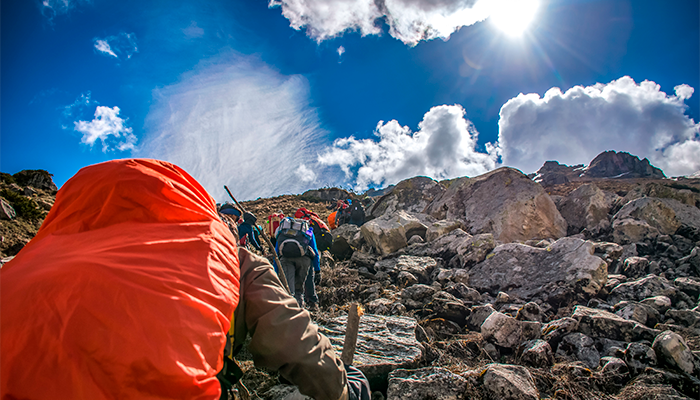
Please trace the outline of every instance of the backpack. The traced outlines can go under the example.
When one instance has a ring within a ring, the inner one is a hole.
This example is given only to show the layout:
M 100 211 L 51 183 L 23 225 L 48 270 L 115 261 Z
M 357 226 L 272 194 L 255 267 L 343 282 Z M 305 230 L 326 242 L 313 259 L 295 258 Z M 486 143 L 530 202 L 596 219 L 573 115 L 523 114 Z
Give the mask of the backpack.
M 359 226 L 363 225 L 365 221 L 365 213 L 364 208 L 359 201 L 355 201 L 350 205 L 349 210 L 349 223 Z
M 277 231 L 276 240 L 278 244 L 278 252 L 281 256 L 288 257 L 301 257 L 306 255 L 315 256 L 309 246 L 311 241 L 311 235 L 309 232 L 310 227 L 308 221 L 301 219 L 286 217 L 280 221 L 280 225 Z
M 309 223 L 312 229 L 315 238 L 318 251 L 321 252 L 325 250 L 330 250 L 333 242 L 333 238 L 331 233 L 327 226 L 320 218 L 315 218 L 313 217 L 309 219 Z
M 267 231 L 268 235 L 271 239 L 275 237 L 275 233 L 279 226 L 281 221 L 284 217 L 284 214 L 280 213 L 275 213 L 270 215 L 269 215 L 266 222 L 267 226 Z

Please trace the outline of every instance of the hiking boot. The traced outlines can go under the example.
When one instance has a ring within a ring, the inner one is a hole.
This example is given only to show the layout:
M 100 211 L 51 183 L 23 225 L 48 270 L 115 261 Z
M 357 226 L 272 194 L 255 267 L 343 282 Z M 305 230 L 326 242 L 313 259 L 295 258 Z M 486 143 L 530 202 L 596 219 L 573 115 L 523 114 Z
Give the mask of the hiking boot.
M 314 312 L 319 311 L 319 307 L 318 303 L 311 303 L 308 305 L 308 309 L 310 312 Z

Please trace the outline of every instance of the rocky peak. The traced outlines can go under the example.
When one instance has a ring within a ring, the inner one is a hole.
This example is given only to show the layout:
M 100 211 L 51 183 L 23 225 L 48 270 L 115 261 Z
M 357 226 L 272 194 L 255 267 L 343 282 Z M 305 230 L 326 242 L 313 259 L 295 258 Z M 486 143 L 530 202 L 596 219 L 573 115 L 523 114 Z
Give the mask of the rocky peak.
M 590 164 L 586 169 L 582 176 L 589 178 L 643 178 L 662 179 L 666 177 L 662 170 L 651 165 L 646 158 L 640 160 L 638 157 L 626 152 L 607 151 L 598 155 Z

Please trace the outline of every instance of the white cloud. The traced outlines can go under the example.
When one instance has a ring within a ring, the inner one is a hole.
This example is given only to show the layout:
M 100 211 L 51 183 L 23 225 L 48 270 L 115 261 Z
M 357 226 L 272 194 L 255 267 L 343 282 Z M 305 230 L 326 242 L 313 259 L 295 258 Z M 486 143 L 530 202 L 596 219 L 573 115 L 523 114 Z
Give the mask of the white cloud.
M 372 184 L 382 186 L 396 183 L 404 179 L 420 175 L 424 175 L 437 179 L 447 179 L 462 176 L 475 176 L 497 168 L 498 148 L 490 144 L 486 145 L 487 153 L 478 152 L 476 148 L 478 133 L 471 122 L 465 119 L 465 110 L 459 105 L 442 105 L 430 109 L 419 124 L 419 130 L 414 133 L 406 126 L 401 126 L 395 119 L 386 123 L 380 120 L 375 131 L 378 140 L 366 139 L 359 140 L 352 137 L 337 140 L 319 156 L 319 164 L 339 166 L 353 182 L 356 190 L 365 190 Z
M 97 50 L 101 52 L 112 56 L 116 58 L 120 58 L 111 50 L 111 47 L 107 41 L 105 40 L 95 39 L 94 41 L 94 45 Z
M 128 60 L 132 55 L 138 52 L 138 47 L 136 41 L 136 35 L 133 33 L 128 33 L 122 32 L 117 35 L 107 37 L 103 39 L 95 38 L 93 40 L 95 49 L 101 53 L 119 59 L 125 56 Z
M 700 170 L 700 146 L 699 125 L 685 114 L 687 107 L 684 101 L 692 95 L 694 89 L 687 85 L 680 85 L 675 88 L 676 95 L 668 95 L 660 90 L 660 86 L 650 80 L 638 83 L 626 76 L 606 84 L 598 84 L 586 87 L 576 86 L 563 93 L 559 88 L 551 88 L 542 98 L 537 94 L 521 94 L 505 103 L 500 111 L 499 138 L 504 164 L 518 168 L 527 173 L 535 171 L 547 160 L 555 160 L 570 165 L 587 164 L 598 154 L 607 150 L 625 151 L 637 156 L 648 158 L 652 164 L 662 169 L 669 176 L 685 175 Z
M 315 172 L 310 169 L 307 165 L 302 164 L 294 171 L 297 178 L 304 182 L 313 183 L 317 182 L 317 176 Z
M 222 186 L 227 185 L 239 201 L 288 193 L 299 193 L 311 188 L 309 180 L 299 179 L 300 164 L 318 172 L 314 166 L 317 147 L 326 145 L 322 138 L 325 133 L 319 127 L 316 111 L 309 106 L 308 81 L 300 75 L 285 76 L 267 66 L 256 58 L 229 53 L 207 62 L 181 78 L 180 82 L 154 91 L 154 101 L 146 121 L 146 136 L 136 154 L 140 156 L 157 158 L 173 162 L 188 171 L 218 200 L 224 200 L 228 197 Z
M 382 21 L 386 22 L 391 36 L 409 45 L 414 45 L 423 40 L 429 40 L 437 38 L 448 39 L 451 34 L 463 26 L 468 26 L 485 19 L 490 15 L 491 9 L 496 3 L 492 0 L 336 0 L 331 3 L 326 0 L 269 0 L 269 7 L 280 6 L 283 14 L 290 22 L 290 26 L 298 30 L 305 28 L 308 36 L 318 42 L 338 36 L 347 31 L 358 31 L 362 36 L 380 34 Z
M 184 33 L 186 37 L 191 39 L 200 38 L 204 36 L 204 30 L 200 27 L 199 27 L 195 21 L 192 21 L 190 25 L 187 28 L 183 29 L 183 33 Z
M 97 106 L 94 116 L 95 118 L 91 121 L 78 121 L 74 122 L 74 130 L 83 133 L 81 142 L 92 147 L 98 139 L 102 142 L 102 151 L 106 152 L 115 148 L 120 151 L 131 150 L 135 149 L 136 138 L 131 127 L 126 127 L 125 120 L 119 117 L 120 109 L 116 106 L 112 108 L 101 106 Z

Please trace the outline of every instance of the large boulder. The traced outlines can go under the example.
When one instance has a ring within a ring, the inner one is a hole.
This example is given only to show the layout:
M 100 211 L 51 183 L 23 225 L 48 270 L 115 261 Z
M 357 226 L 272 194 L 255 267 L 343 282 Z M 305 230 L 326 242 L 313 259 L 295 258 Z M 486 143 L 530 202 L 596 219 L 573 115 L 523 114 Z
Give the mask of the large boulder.
M 374 268 L 377 272 L 382 271 L 386 272 L 392 280 L 396 280 L 401 273 L 405 272 L 409 273 L 417 278 L 418 282 L 425 284 L 431 284 L 430 276 L 437 264 L 433 258 L 427 257 L 419 257 L 406 255 L 402 255 L 396 258 L 390 258 L 379 261 L 375 263 Z
M 584 184 L 562 199 L 557 206 L 559 211 L 568 224 L 568 233 L 573 234 L 578 233 L 585 229 L 592 233 L 597 233 L 608 228 L 610 225 L 608 215 L 618 195 L 603 191 L 593 184 Z
M 681 227 L 685 226 L 691 229 L 700 229 L 700 209 L 680 202 L 676 200 L 645 197 L 630 201 L 617 212 L 613 218 L 613 234 L 615 242 L 623 244 L 643 241 L 647 238 L 652 238 L 660 234 L 669 235 L 675 234 Z M 635 225 L 636 220 L 635 230 L 631 231 L 630 225 Z
M 428 228 L 417 218 L 403 211 L 398 211 L 393 213 L 389 213 L 368 222 L 362 225 L 361 230 L 362 235 L 367 242 L 382 255 L 387 255 L 407 246 L 408 240 L 414 235 L 418 235 L 424 238 Z
M 412 213 L 422 213 L 429 204 L 442 195 L 445 191 L 444 186 L 430 178 L 422 176 L 418 176 L 400 182 L 388 193 L 379 198 L 369 211 L 372 216 L 376 218 L 388 213 L 393 213 L 401 210 Z
M 422 355 L 422 347 L 416 339 L 415 332 L 418 323 L 414 318 L 365 314 L 360 317 L 360 323 L 356 348 L 353 364 L 365 374 L 371 384 L 385 382 L 390 371 L 400 368 L 415 368 Z M 341 316 L 331 320 L 319 327 L 321 332 L 329 338 L 338 355 L 341 354 L 345 338 L 347 316 Z
M 562 218 L 554 203 L 541 186 L 516 169 L 504 167 L 480 176 L 472 178 L 462 178 L 453 183 L 442 196 L 427 207 L 427 212 L 437 219 L 455 219 L 464 221 L 469 234 L 492 233 L 496 239 L 506 242 L 534 239 L 560 238 L 566 235 L 567 229 L 566 221 Z
M 362 239 L 360 231 L 360 228 L 353 224 L 344 224 L 332 231 L 333 241 L 330 251 L 333 256 L 340 260 L 346 259 L 352 256 L 355 251 L 359 249 Z
M 546 248 L 537 248 L 515 243 L 500 245 L 485 260 L 470 269 L 470 276 L 468 285 L 480 291 L 488 291 L 493 294 L 502 291 L 526 301 L 540 299 L 554 303 L 570 300 L 575 296 L 587 299 L 596 295 L 605 285 L 607 278 L 607 262 L 594 255 L 594 246 L 592 242 L 574 238 L 562 238 Z

